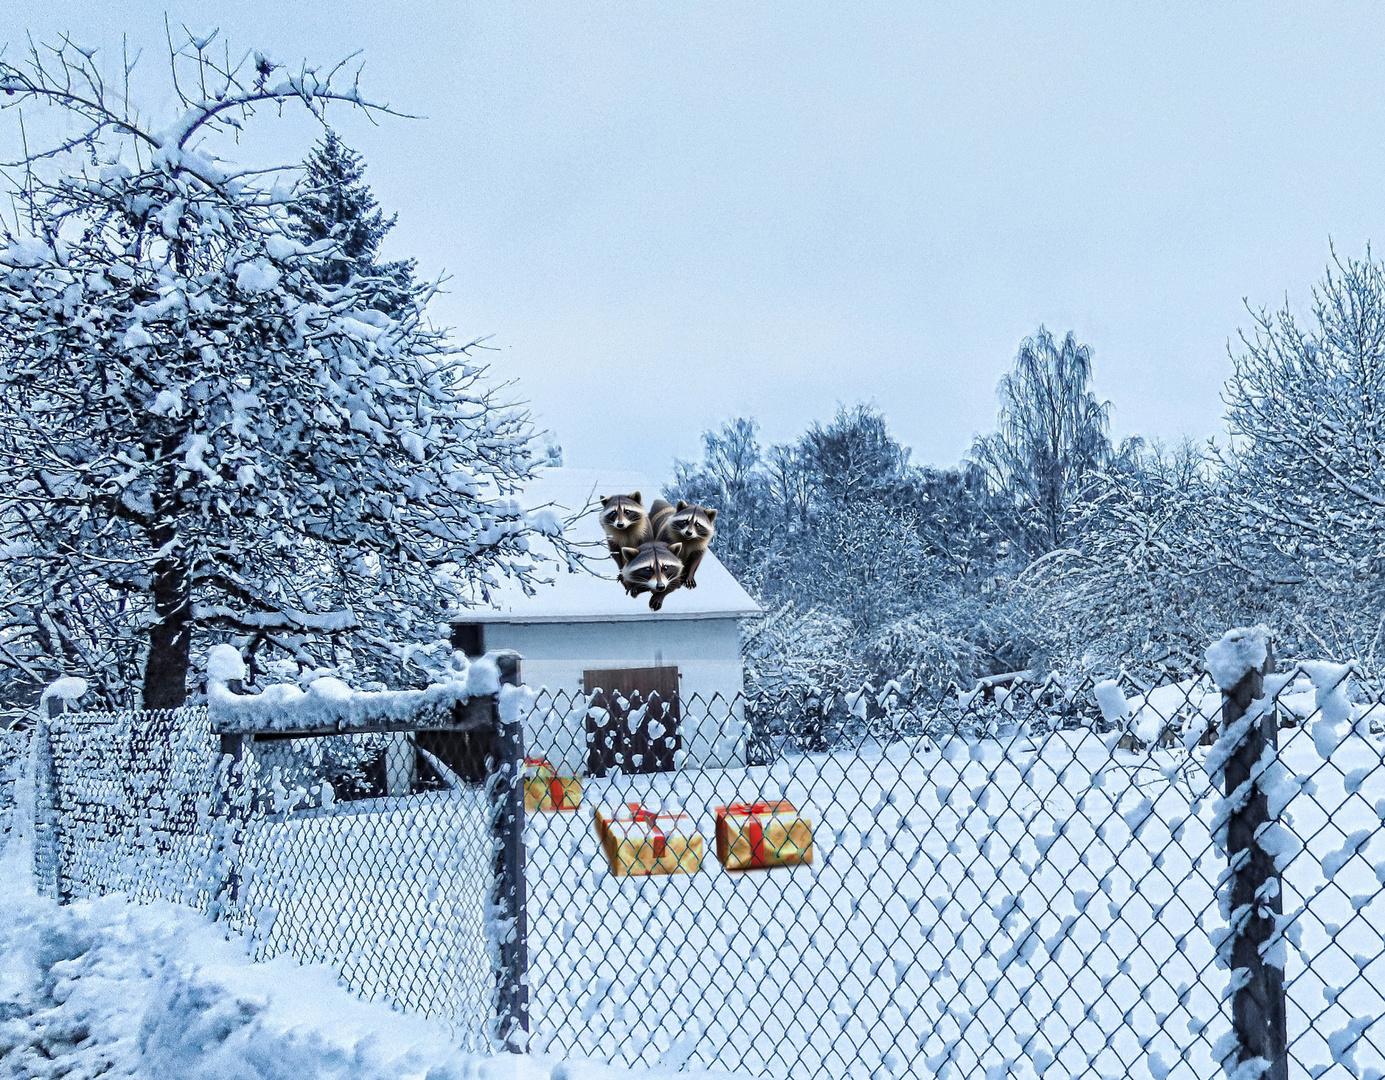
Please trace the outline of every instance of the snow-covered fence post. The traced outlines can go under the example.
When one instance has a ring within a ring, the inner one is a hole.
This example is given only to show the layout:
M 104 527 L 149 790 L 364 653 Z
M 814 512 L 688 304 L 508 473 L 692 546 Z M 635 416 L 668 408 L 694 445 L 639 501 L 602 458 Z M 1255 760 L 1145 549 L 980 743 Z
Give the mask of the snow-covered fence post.
M 34 784 L 34 873 L 37 891 L 49 899 L 61 899 L 61 869 L 59 851 L 56 778 L 52 750 L 49 720 L 61 714 L 64 706 L 63 698 L 54 696 L 46 699 L 40 707 L 40 716 L 32 734 L 30 766 Z
M 504 686 L 518 687 L 521 682 L 520 656 L 516 652 L 495 653 L 495 661 L 500 671 L 502 687 L 496 712 L 498 754 L 493 764 L 495 773 L 488 787 L 493 799 L 492 816 L 494 835 L 494 880 L 492 897 L 498 949 L 496 1000 L 496 1034 L 509 1050 L 524 1051 L 524 1034 L 529 1031 L 527 972 L 527 897 L 523 840 L 524 816 L 523 762 L 524 748 L 522 716 L 518 707 L 506 708 L 507 696 Z
M 1226 797 L 1219 803 L 1213 827 L 1213 840 L 1224 850 L 1229 863 L 1220 885 L 1220 908 L 1228 926 L 1217 943 L 1219 958 L 1231 971 L 1232 1029 L 1228 1041 L 1218 1048 L 1227 1075 L 1267 1080 L 1287 1080 L 1287 1037 L 1282 935 L 1282 892 L 1273 836 L 1283 796 L 1271 790 L 1278 771 L 1276 716 L 1264 681 L 1274 668 L 1272 641 L 1265 626 L 1231 630 L 1207 650 L 1208 668 L 1223 695 L 1221 735 L 1207 755 L 1206 768 L 1214 779 L 1221 773 Z

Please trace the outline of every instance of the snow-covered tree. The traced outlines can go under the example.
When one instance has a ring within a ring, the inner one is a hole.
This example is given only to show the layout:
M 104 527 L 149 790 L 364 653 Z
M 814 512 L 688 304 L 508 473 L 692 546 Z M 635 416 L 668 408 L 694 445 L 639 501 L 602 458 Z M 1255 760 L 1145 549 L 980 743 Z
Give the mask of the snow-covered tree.
M 315 269 L 318 280 L 330 285 L 343 285 L 353 277 L 376 279 L 381 293 L 375 304 L 393 315 L 408 301 L 416 287 L 413 279 L 416 267 L 414 260 L 378 261 L 378 247 L 397 222 L 397 214 L 386 218 L 368 185 L 364 182 L 365 164 L 362 154 L 346 146 L 330 127 L 304 164 L 304 174 L 288 207 L 291 234 L 307 245 L 333 238 L 337 245 L 329 258 L 320 262 Z
M 1267 571 L 1282 575 L 1291 566 L 1320 586 L 1362 605 L 1372 634 L 1385 602 L 1385 370 L 1385 267 L 1368 254 L 1363 260 L 1334 258 L 1322 283 L 1314 290 L 1311 322 L 1303 326 L 1287 306 L 1280 313 L 1257 312 L 1252 332 L 1242 335 L 1243 351 L 1233 356 L 1234 370 L 1225 390 L 1228 423 L 1234 438 L 1232 494 L 1247 534 L 1260 539 Z
M 1000 403 L 997 432 L 976 438 L 969 457 L 985 471 L 993 489 L 1011 499 L 1014 508 L 1015 540 L 1030 558 L 1063 547 L 1069 508 L 1079 494 L 1087 472 L 1103 463 L 1111 451 L 1107 433 L 1110 404 L 1098 401 L 1091 389 L 1092 363 L 1090 347 L 1079 344 L 1070 331 L 1060 344 L 1042 325 L 1035 335 L 1022 341 L 1012 369 L 1003 377 L 997 392 Z
M 224 638 L 311 664 L 351 658 L 358 670 L 391 680 L 410 640 L 432 640 L 449 609 L 480 602 L 502 574 L 532 583 L 540 569 L 528 547 L 533 525 L 512 496 L 531 470 L 531 431 L 524 412 L 503 406 L 470 349 L 428 323 L 422 297 L 385 314 L 378 278 L 330 284 L 340 237 L 305 243 L 294 235 L 292 174 L 235 168 L 216 154 L 233 136 L 245 143 L 256 111 L 301 107 L 319 119 L 334 105 L 380 113 L 345 67 L 285 69 L 260 54 L 220 62 L 210 39 L 190 40 L 171 56 L 177 114 L 160 124 L 107 85 L 94 53 L 67 40 L 20 60 L 0 59 L 0 105 L 12 118 L 23 105 L 29 136 L 0 257 L 0 582 L 7 590 L 0 659 L 15 694 L 62 671 L 87 676 L 108 704 L 171 707 L 186 699 L 194 641 Z M 57 133 L 47 146 L 32 143 L 40 129 Z

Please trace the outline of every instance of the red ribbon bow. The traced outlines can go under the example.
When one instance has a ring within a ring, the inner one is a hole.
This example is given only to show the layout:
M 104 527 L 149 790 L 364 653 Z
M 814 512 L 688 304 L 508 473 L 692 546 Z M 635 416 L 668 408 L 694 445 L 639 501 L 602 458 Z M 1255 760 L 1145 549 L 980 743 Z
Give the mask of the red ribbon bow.
M 657 819 L 660 815 L 655 812 L 647 810 L 637 803 L 630 804 L 630 808 L 635 811 L 632 819 L 635 823 L 647 825 L 651 833 L 651 839 L 654 850 L 654 856 L 656 860 L 662 860 L 666 854 L 667 840 L 666 835 L 657 827 Z

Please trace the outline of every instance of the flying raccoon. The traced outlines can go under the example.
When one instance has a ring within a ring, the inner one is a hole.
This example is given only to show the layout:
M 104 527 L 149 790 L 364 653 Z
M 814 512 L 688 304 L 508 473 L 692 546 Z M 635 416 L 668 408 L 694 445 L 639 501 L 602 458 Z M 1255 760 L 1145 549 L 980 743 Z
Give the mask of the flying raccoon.
M 622 548 L 633 547 L 637 548 L 653 540 L 654 536 L 648 513 L 642 504 L 640 491 L 629 494 L 602 497 L 601 524 L 607 539 L 608 550 L 619 569 L 625 566 L 625 557 L 622 553 Z
M 681 560 L 684 566 L 683 585 L 690 589 L 696 587 L 695 572 L 715 534 L 714 522 L 718 512 L 680 500 L 675 507 L 659 498 L 650 507 L 650 520 L 656 540 L 668 544 L 681 543 Z
M 659 610 L 667 593 L 681 585 L 684 568 L 679 556 L 683 546 L 677 543 L 671 545 L 651 540 L 637 548 L 625 547 L 622 551 L 625 561 L 620 577 L 630 596 L 637 596 L 644 592 L 651 592 L 649 604 L 651 610 Z

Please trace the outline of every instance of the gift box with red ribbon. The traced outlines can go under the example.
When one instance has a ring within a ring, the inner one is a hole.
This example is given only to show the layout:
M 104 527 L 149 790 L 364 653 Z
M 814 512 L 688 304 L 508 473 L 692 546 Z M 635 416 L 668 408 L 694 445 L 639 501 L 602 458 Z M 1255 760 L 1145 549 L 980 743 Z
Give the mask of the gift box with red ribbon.
M 771 801 L 733 804 L 715 808 L 717 859 L 729 870 L 741 870 L 810 864 L 812 860 L 812 825 L 789 801 Z
M 546 811 L 574 811 L 581 805 L 581 778 L 574 776 L 560 775 L 552 764 L 544 758 L 526 758 L 524 764 L 525 812 Z
M 634 815 L 642 809 L 642 804 L 638 802 L 627 802 L 615 806 L 607 805 L 600 805 L 595 808 L 594 815 L 595 827 L 598 840 L 604 844 L 608 827 L 612 820 L 621 819 L 631 820 Z
M 636 802 L 604 815 L 597 813 L 597 825 L 603 848 L 614 876 L 634 876 L 696 872 L 700 867 L 703 854 L 703 839 L 694 827 L 690 816 L 683 813 L 667 813 L 647 809 Z

